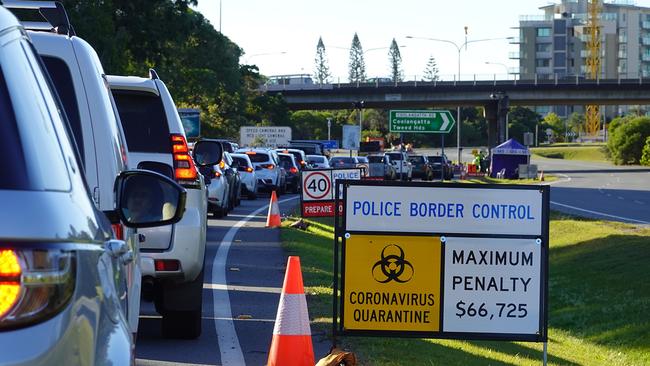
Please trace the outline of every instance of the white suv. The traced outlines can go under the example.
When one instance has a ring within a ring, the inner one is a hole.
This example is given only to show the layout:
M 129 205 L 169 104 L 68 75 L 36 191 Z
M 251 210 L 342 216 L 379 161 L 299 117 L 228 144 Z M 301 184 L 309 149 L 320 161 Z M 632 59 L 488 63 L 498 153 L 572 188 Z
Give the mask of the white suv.
M 402 180 L 412 180 L 412 165 L 408 159 L 408 157 L 406 153 L 402 151 L 391 151 L 384 154 L 389 157 L 391 165 L 395 168 L 396 173 L 400 178 Z
M 131 332 L 136 333 L 138 329 L 141 287 L 141 270 L 139 258 L 139 237 L 135 229 L 124 226 L 114 213 L 115 203 L 114 181 L 117 176 L 128 168 L 136 168 L 129 165 L 124 136 L 119 121 L 101 63 L 94 49 L 81 38 L 75 36 L 70 24 L 61 24 L 56 26 L 59 32 L 27 31 L 48 72 L 65 110 L 80 156 L 86 179 L 95 205 L 110 218 L 115 237 L 126 242 L 125 250 L 131 258 L 128 261 L 128 294 L 119 294 L 123 301 Z M 3 4 L 12 9 L 65 12 L 60 3 L 33 1 L 22 4 L 17 2 Z
M 169 91 L 154 70 L 150 70 L 150 78 L 115 76 L 108 76 L 108 82 L 113 93 L 126 137 L 131 161 L 139 168 L 152 170 L 174 179 L 187 190 L 186 210 L 181 221 L 174 225 L 142 230 L 146 240 L 141 244 L 142 255 L 143 293 L 145 300 L 153 300 L 157 310 L 162 316 L 162 331 L 164 336 L 178 338 L 197 338 L 201 332 L 202 300 L 207 221 L 207 192 L 203 177 L 198 171 L 190 154 L 181 120 Z
M 286 172 L 281 168 L 277 154 L 274 150 L 262 148 L 246 148 L 242 149 L 238 149 L 235 153 L 248 155 L 248 156 L 254 167 L 257 181 L 257 190 L 274 191 L 279 195 L 285 193 L 286 189 Z

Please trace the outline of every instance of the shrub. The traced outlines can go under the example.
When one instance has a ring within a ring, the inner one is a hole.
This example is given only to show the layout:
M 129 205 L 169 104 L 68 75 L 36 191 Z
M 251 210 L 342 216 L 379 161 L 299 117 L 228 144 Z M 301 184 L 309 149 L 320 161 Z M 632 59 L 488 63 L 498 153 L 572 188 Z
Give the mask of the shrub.
M 640 161 L 641 165 L 650 166 L 650 137 L 649 135 L 646 139 L 644 148 L 643 148 L 641 160 Z
M 635 118 L 628 118 L 618 119 L 612 122 L 609 131 L 610 135 L 607 145 L 613 162 L 618 165 L 631 164 L 637 164 L 641 161 L 642 153 L 647 137 L 650 136 L 650 118 L 646 117 L 637 117 Z

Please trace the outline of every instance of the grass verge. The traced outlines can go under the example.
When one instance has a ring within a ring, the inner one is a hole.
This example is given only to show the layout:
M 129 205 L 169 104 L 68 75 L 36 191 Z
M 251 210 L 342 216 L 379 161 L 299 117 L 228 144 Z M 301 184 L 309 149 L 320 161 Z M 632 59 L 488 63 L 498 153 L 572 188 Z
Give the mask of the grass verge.
M 531 152 L 535 155 L 546 158 L 573 160 L 587 161 L 604 162 L 608 162 L 605 145 L 580 145 L 576 146 L 557 146 L 545 147 L 531 148 Z
M 549 365 L 650 365 L 650 282 L 647 277 L 650 260 L 650 229 L 621 223 L 576 218 L 553 212 L 550 223 L 549 334 Z M 347 337 L 341 340 L 343 345 L 357 354 L 362 365 L 540 365 L 542 356 L 542 344 L 515 342 L 460 341 L 450 340 L 382 338 Z M 281 237 L 284 246 L 289 255 L 300 255 L 313 331 L 330 333 L 332 317 L 333 219 L 308 220 L 311 225 L 306 231 L 283 227 Z

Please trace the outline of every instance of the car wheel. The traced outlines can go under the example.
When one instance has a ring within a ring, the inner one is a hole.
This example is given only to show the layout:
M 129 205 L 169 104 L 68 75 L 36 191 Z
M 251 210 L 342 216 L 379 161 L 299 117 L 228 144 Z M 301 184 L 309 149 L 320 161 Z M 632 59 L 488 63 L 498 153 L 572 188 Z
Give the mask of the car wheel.
M 222 208 L 218 207 L 217 207 L 212 210 L 212 213 L 215 218 L 219 218 L 223 217 L 223 213 Z
M 201 310 L 194 310 L 192 311 L 165 311 L 162 315 L 162 333 L 165 338 L 186 339 L 197 339 L 201 334 L 201 320 L 202 322 Z

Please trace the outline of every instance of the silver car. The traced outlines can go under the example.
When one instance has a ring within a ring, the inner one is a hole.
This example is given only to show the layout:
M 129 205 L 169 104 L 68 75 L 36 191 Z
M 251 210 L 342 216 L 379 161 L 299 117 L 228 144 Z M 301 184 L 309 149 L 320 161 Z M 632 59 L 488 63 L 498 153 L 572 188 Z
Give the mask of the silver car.
M 128 365 L 134 362 L 134 345 L 125 310 L 126 267 L 133 257 L 124 241 L 113 239 L 110 221 L 93 203 L 67 120 L 59 113 L 62 109 L 57 101 L 27 38 L 16 19 L 0 6 L 0 152 L 3 157 L 0 167 L 11 174 L 0 174 L 0 320 L 0 365 Z M 145 227 L 178 221 L 184 209 L 185 190 L 172 181 L 153 172 L 124 171 L 115 180 L 116 197 L 115 210 L 106 213 L 130 227 Z M 162 195 L 143 200 L 139 194 L 146 187 L 154 187 Z

